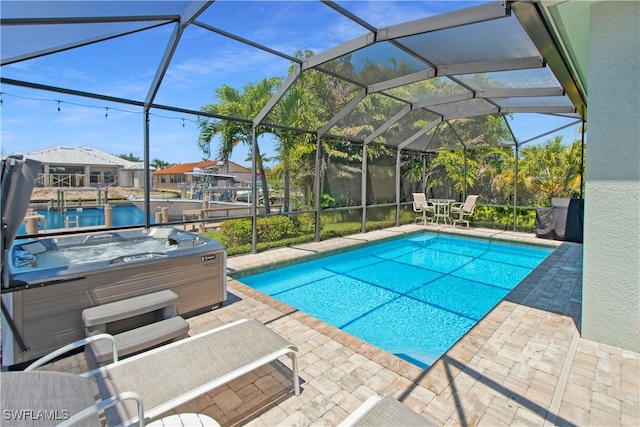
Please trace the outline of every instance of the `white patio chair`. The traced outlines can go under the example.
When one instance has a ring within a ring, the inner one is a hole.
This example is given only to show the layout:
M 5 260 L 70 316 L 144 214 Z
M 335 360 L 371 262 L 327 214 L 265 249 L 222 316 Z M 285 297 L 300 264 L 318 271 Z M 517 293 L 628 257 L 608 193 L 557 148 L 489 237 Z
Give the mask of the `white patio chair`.
M 435 206 L 427 200 L 425 193 L 413 193 L 413 211 L 423 214 L 415 219 L 415 223 L 420 219 L 424 225 L 426 225 L 427 217 L 427 212 L 435 213 Z
M 467 218 L 473 214 L 475 208 L 476 202 L 479 196 L 477 195 L 468 195 L 464 203 L 460 202 L 453 203 L 450 208 L 450 213 L 453 215 L 457 214 L 459 217 L 453 221 L 454 229 L 457 222 L 466 224 L 466 227 L 469 228 L 469 222 L 466 218 Z

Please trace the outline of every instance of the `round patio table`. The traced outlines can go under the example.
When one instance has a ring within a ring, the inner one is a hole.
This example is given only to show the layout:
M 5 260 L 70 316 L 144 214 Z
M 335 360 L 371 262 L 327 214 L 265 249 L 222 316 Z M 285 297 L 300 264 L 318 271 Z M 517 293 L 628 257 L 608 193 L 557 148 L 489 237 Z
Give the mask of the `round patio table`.
M 435 210 L 433 223 L 438 224 L 441 218 L 444 225 L 451 224 L 451 220 L 449 214 L 449 210 L 451 203 L 456 201 L 453 199 L 429 199 L 430 202 L 434 204 Z

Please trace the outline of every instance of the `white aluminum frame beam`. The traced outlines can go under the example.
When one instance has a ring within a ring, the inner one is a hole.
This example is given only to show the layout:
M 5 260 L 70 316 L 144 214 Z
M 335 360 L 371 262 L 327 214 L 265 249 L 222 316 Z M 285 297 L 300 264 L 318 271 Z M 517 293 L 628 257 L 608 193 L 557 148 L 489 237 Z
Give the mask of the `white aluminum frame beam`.
M 388 40 L 451 28 L 502 18 L 510 16 L 510 10 L 499 2 L 491 2 L 491 3 L 452 12 L 436 16 L 424 18 L 409 22 L 395 25 L 384 28 L 378 31 L 377 40 Z
M 318 131 L 318 136 L 324 136 L 337 122 L 343 118 L 357 106 L 359 102 L 365 98 L 367 94 L 367 89 L 362 90 L 353 98 L 333 117 Z
M 444 121 L 463 118 L 479 116 L 484 115 L 490 115 L 497 114 L 501 112 L 498 107 L 491 107 L 470 111 L 464 111 L 448 114 L 443 115 Z
M 452 122 L 446 122 L 446 124 L 451 130 L 458 142 L 463 148 L 465 151 L 465 164 L 466 162 L 466 151 L 468 147 L 467 146 L 459 135 L 455 128 L 451 123 Z M 466 175 L 466 170 L 465 173 Z M 466 182 L 466 177 L 465 180 Z
M 523 97 L 535 97 L 558 96 L 564 96 L 565 94 L 564 90 L 560 87 L 551 87 L 547 88 L 505 88 L 507 89 L 494 88 L 480 89 L 475 92 L 475 97 L 480 98 L 500 98 Z
M 421 151 L 426 153 L 427 152 L 436 152 L 434 151 L 428 151 L 429 147 L 433 141 L 435 136 L 436 135 L 438 131 L 436 130 L 428 136 L 428 138 L 427 142 L 425 146 Z M 426 170 L 424 173 L 426 174 Z M 426 179 L 426 176 L 425 177 L 424 179 Z
M 436 71 L 435 69 L 429 68 L 429 69 L 410 74 L 392 79 L 372 84 L 367 87 L 368 93 L 374 93 L 409 84 L 414 83 L 425 80 L 435 77 Z
M 549 66 L 580 114 L 584 120 L 587 120 L 587 94 L 582 92 L 580 86 L 577 82 L 579 79 L 572 73 L 571 69 L 567 64 L 562 54 L 557 47 L 544 19 L 537 10 L 537 6 L 534 2 L 526 1 L 509 1 L 509 5 L 513 10 L 515 15 L 524 29 L 527 33 L 539 52 L 543 55 Z
M 459 94 L 435 98 L 423 101 L 415 102 L 411 104 L 413 109 L 426 108 L 463 101 L 476 98 L 481 99 L 499 98 L 522 97 L 560 96 L 564 95 L 562 88 L 518 88 L 514 89 L 493 89 L 481 90 L 473 92 L 468 91 Z M 562 112 L 568 112 L 563 110 Z
M 364 143 L 367 144 L 390 128 L 394 124 L 407 114 L 412 110 L 411 105 L 407 105 L 401 110 L 388 120 L 371 134 L 364 139 Z
M 291 62 L 296 62 L 300 64 L 302 63 L 302 60 L 283 53 L 274 49 L 268 47 L 231 33 L 221 29 L 202 22 L 196 20 L 192 24 L 199 27 L 249 46 L 253 47 L 272 54 L 288 60 Z
M 166 19 L 162 22 L 157 22 L 151 25 L 126 31 L 118 31 L 103 35 L 85 39 L 66 44 L 61 45 L 19 55 L 7 58 L 1 61 L 0 66 L 8 65 L 44 56 L 55 53 L 73 49 L 104 41 L 155 28 L 160 26 L 169 24 L 176 21 L 178 17 L 176 15 L 175 19 L 170 20 Z M 129 22 L 132 20 L 126 20 L 124 21 L 116 21 L 119 22 Z M 139 21 L 147 21 L 147 19 L 142 19 Z M 5 25 L 4 20 L 1 26 Z
M 507 119 L 506 114 L 502 112 L 501 116 L 513 140 L 516 146 L 517 147 L 519 143 L 513 131 L 512 127 Z
M 443 121 L 441 117 L 429 123 L 426 127 L 422 129 L 417 132 L 400 144 L 398 146 L 398 150 L 402 150 L 420 137 L 438 125 Z
M 177 23 L 174 28 L 166 47 L 162 58 L 157 68 L 152 82 L 147 93 L 145 101 L 145 105 L 148 106 L 152 103 L 159 89 L 159 87 L 165 75 L 177 46 L 184 28 L 181 24 Z M 148 107 L 144 108 L 148 110 Z
M 374 33 L 368 33 L 358 37 L 328 50 L 315 55 L 303 61 L 302 66 L 303 70 L 314 68 L 321 64 L 332 60 L 375 43 L 376 41 L 376 37 Z
M 510 10 L 497 2 L 486 4 L 433 17 L 422 19 L 388 27 L 380 30 L 376 33 L 372 32 L 365 34 L 307 59 L 303 63 L 303 70 L 316 67 L 321 64 L 381 41 L 387 41 L 402 37 L 450 28 L 502 18 L 510 15 Z
M 5 26 L 43 25 L 58 25 L 77 24 L 100 23 L 140 22 L 149 21 L 158 21 L 160 20 L 170 22 L 177 21 L 181 18 L 179 14 L 165 14 L 161 15 L 126 15 L 104 16 L 91 16 L 69 17 L 58 17 L 18 18 L 0 18 L 0 25 Z
M 484 61 L 469 63 L 454 64 L 438 66 L 436 75 L 440 77 L 446 76 L 492 72 L 529 69 L 544 68 L 545 64 L 543 58 L 539 56 L 516 58 L 492 61 Z
M 302 67 L 298 66 L 291 72 L 287 78 L 277 90 L 275 94 L 271 97 L 267 103 L 263 108 L 256 116 L 253 121 L 253 126 L 258 126 L 264 119 L 269 113 L 280 99 L 284 96 L 289 89 L 295 82 L 298 78 L 301 72 L 301 68 Z
M 52 92 L 54 93 L 67 94 L 75 96 L 101 100 L 140 107 L 144 107 L 144 103 L 141 101 L 104 95 L 82 91 L 52 86 L 29 82 L 21 81 L 4 77 L 0 77 L 0 84 L 10 85 L 19 87 L 28 88 Z
M 499 108 L 501 113 L 538 113 L 542 114 L 549 113 L 547 114 L 562 113 L 576 113 L 576 109 L 573 105 L 569 106 L 539 106 L 532 105 L 528 106 L 512 106 Z
M 435 98 L 428 100 L 412 103 L 412 107 L 415 109 L 420 108 L 425 108 L 452 103 L 463 101 L 474 98 L 474 93 L 470 92 L 466 92 L 458 94 L 442 97 Z
M 180 16 L 180 22 L 176 24 L 166 48 L 153 80 L 150 86 L 145 102 L 146 108 L 153 102 L 172 59 L 182 34 L 188 25 L 189 25 L 214 2 L 211 0 L 203 4 L 195 1 L 189 4 Z
M 521 142 L 519 142 L 519 145 L 523 145 L 532 141 L 536 140 L 540 138 L 548 135 L 553 134 L 561 130 L 575 125 L 579 123 L 583 123 L 582 119 L 579 119 L 572 122 L 562 126 L 533 137 Z

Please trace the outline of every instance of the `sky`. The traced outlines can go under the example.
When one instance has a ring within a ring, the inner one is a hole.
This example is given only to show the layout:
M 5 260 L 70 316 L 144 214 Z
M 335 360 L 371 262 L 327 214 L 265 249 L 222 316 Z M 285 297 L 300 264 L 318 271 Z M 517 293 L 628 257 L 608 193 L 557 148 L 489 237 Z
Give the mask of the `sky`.
M 3 84 L 1 88 L 0 121 L 0 151 L 2 155 L 30 152 L 56 145 L 92 147 L 114 155 L 130 154 L 143 159 L 143 140 L 144 118 L 140 107 Z M 2 77 L 103 94 L 126 99 L 145 100 L 173 28 L 167 25 L 98 43 L 4 66 L 0 70 Z M 287 77 L 289 61 L 191 25 L 184 32 L 154 102 L 197 111 L 205 105 L 216 102 L 215 89 L 225 84 L 240 90 L 246 84 L 274 76 Z M 366 30 L 319 2 L 312 1 L 229 1 L 216 1 L 198 20 L 289 55 L 304 48 L 319 53 L 364 34 Z M 203 157 L 197 146 L 198 135 L 197 116 L 154 109 L 150 117 L 150 158 L 173 163 L 199 162 Z M 462 7 L 474 6 L 478 2 L 436 1 L 338 1 L 339 4 L 378 28 Z M 78 25 L 68 31 L 13 27 L 2 31 L 16 31 L 11 38 L 37 50 L 64 44 L 79 34 L 84 40 L 113 29 L 95 25 L 89 30 Z M 114 14 L 130 2 L 111 1 L 103 11 L 99 2 L 47 2 L 21 1 L 16 10 L 27 4 L 31 13 L 66 13 L 86 7 L 93 14 Z M 520 114 L 512 125 L 518 139 L 522 141 L 572 122 L 566 119 L 533 114 Z M 248 165 L 248 146 L 237 146 L 231 158 L 236 163 Z M 567 143 L 579 138 L 577 124 L 558 132 Z M 2 36 L 3 59 L 19 53 L 21 46 L 8 44 Z M 273 142 L 268 136 L 259 141 L 263 154 L 273 157 Z M 4 0 L 2 14 L 9 18 L 13 11 Z M 174 9 L 175 2 L 161 2 L 168 13 Z M 121 28 L 130 29 L 132 24 L 122 24 Z M 217 140 L 212 148 L 215 158 Z M 143 9 L 145 1 L 138 4 Z

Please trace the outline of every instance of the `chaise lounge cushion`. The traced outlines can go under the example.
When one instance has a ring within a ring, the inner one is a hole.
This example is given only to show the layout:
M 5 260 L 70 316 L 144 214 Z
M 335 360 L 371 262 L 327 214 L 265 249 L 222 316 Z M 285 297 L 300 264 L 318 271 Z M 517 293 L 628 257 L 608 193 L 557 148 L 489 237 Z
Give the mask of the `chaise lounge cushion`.
M 296 394 L 300 393 L 295 345 L 256 320 L 241 320 L 137 355 L 90 372 L 83 375 L 92 377 L 96 380 L 102 397 L 113 396 L 121 390 L 135 390 L 140 396 L 145 406 L 145 416 L 152 419 L 217 387 L 284 356 L 290 356 L 293 367 L 293 381 Z M 136 417 L 135 407 L 126 403 L 115 410 L 106 411 L 108 423 L 116 425 Z
M 90 380 L 74 374 L 46 371 L 33 371 L 31 372 L 2 372 L 0 379 L 0 392 L 2 412 L 2 425 L 17 427 L 26 427 L 33 426 L 41 427 L 57 425 L 71 416 L 96 403 L 94 391 Z M 100 425 L 97 415 L 83 419 L 83 425 Z
M 415 427 L 435 427 L 438 425 L 417 413 L 400 402 L 391 396 L 373 396 L 366 401 L 338 426 L 342 427 L 356 426 L 361 427 L 385 427 L 392 426 Z

